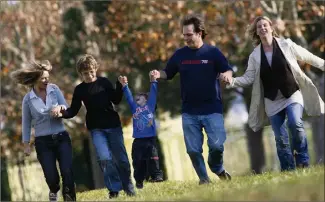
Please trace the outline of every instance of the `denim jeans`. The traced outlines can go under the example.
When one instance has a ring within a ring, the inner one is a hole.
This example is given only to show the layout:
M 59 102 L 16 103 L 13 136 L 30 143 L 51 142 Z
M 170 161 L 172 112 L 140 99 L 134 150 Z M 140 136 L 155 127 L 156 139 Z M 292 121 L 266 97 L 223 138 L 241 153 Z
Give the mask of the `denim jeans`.
M 119 128 L 101 129 L 95 129 L 91 130 L 91 134 L 93 143 L 96 151 L 100 166 L 103 172 L 104 176 L 104 181 L 106 186 L 108 190 L 114 192 L 118 192 L 122 190 L 122 189 L 126 192 L 133 192 L 134 188 L 130 177 L 131 173 L 130 165 L 124 143 L 122 128 L 118 127 Z
M 223 163 L 223 155 L 224 147 L 223 145 L 226 139 L 226 131 L 225 133 L 223 114 L 216 113 L 205 115 L 194 115 L 183 113 L 182 116 L 182 124 L 185 142 L 187 152 L 191 160 L 195 170 L 200 180 L 209 180 L 206 169 L 204 161 L 202 154 L 203 150 L 202 148 L 203 142 L 203 134 L 202 129 L 204 128 L 208 138 L 207 142 L 209 149 L 208 164 L 212 172 L 216 174 L 220 173 L 224 170 Z
M 145 179 L 148 170 L 152 180 L 156 179 L 159 177 L 163 178 L 159 165 L 159 159 L 156 140 L 157 142 L 157 138 L 155 135 L 154 137 L 138 138 L 134 139 L 132 147 L 132 156 L 134 172 L 134 177 L 137 183 L 142 183 Z
M 288 106 L 277 114 L 270 117 L 272 128 L 274 132 L 277 150 L 278 155 L 282 171 L 287 170 L 293 170 L 297 166 L 302 166 L 304 167 L 309 166 L 309 161 L 308 148 L 306 136 L 303 124 L 302 116 L 303 112 L 303 107 L 297 103 L 293 103 Z M 286 114 L 288 119 L 288 127 L 291 133 L 291 143 L 292 147 L 290 147 L 289 135 L 286 129 L 285 119 Z
M 58 134 L 53 135 L 41 136 L 35 138 L 35 147 L 37 155 L 37 158 L 40 163 L 41 164 L 46 181 L 49 188 L 52 193 L 57 193 L 60 189 L 60 179 L 56 164 L 57 159 L 59 163 L 60 172 L 62 177 L 63 191 L 62 189 L 64 201 L 66 198 L 70 198 L 76 201 L 75 187 L 72 168 L 72 151 L 71 140 L 69 136 L 68 132 L 65 131 Z

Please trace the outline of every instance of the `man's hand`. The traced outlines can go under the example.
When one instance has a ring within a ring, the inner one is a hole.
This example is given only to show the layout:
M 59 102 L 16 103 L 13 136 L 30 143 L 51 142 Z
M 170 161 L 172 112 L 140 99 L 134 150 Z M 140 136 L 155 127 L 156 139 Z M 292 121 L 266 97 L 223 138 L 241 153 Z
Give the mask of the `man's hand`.
M 160 75 L 159 71 L 153 70 L 155 71 L 150 71 L 149 74 L 150 82 L 158 81 L 157 80 L 158 76 L 160 76 Z
M 220 80 L 226 84 L 231 84 L 233 80 L 232 73 L 232 71 L 227 71 L 223 73 L 220 73 L 220 77 L 219 75 Z
M 153 75 L 156 79 L 161 78 L 161 76 L 160 71 L 156 70 L 153 70 L 149 72 L 149 76 Z
M 127 85 L 128 83 L 127 77 L 125 76 L 119 76 L 118 79 L 121 84 L 123 87 Z

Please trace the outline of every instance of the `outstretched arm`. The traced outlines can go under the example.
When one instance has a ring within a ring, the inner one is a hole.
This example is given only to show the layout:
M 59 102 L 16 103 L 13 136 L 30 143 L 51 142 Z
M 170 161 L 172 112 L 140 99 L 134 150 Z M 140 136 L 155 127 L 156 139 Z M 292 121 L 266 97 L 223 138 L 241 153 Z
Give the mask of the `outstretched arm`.
M 324 59 L 322 59 L 316 56 L 311 53 L 306 49 L 300 46 L 288 39 L 289 40 L 287 40 L 291 48 L 291 50 L 293 54 L 296 58 L 297 60 L 305 62 L 313 66 L 318 68 L 323 71 L 324 71 L 325 62 Z
M 254 63 L 255 64 L 254 60 L 252 56 L 250 56 L 249 59 L 247 68 L 245 72 L 242 76 L 230 79 L 229 82 L 230 83 L 227 87 L 233 88 L 234 87 L 247 87 L 254 83 L 256 70 Z
M 64 110 L 64 109 L 61 110 L 62 116 L 62 118 L 68 119 L 73 117 L 76 116 L 80 109 L 82 104 L 82 101 L 79 95 L 78 89 L 76 88 L 75 88 L 72 100 L 71 105 L 68 109 Z
M 169 60 L 164 70 L 153 70 L 148 73 L 150 74 L 154 74 L 157 80 L 158 79 L 162 79 L 169 80 L 173 78 L 178 72 L 178 66 L 176 58 L 177 58 L 176 53 L 174 53 L 174 54 Z
M 128 86 L 128 84 L 127 77 L 125 76 L 120 76 L 119 75 L 118 80 L 120 83 L 121 86 L 122 84 L 122 89 L 128 103 L 131 109 L 132 114 L 135 113 L 136 107 L 136 105 L 133 99 L 133 96 Z
M 150 89 L 148 101 L 148 104 L 150 111 L 154 113 L 155 112 L 155 108 L 157 100 L 157 93 L 158 83 L 156 79 L 157 79 L 157 74 L 154 73 L 156 72 L 150 72 L 149 74 L 151 85 L 150 84 Z

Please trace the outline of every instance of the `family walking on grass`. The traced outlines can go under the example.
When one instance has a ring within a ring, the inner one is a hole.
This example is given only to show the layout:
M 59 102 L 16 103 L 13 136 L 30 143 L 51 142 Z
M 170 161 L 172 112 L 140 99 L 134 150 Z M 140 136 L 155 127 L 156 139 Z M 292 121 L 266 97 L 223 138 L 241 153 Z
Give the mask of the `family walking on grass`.
M 62 119 L 76 117 L 83 103 L 87 111 L 86 122 L 104 177 L 104 181 L 109 193 L 109 198 L 116 198 L 122 190 L 129 196 L 137 195 L 131 179 L 131 169 L 124 143 L 123 133 L 119 115 L 114 109 L 113 105 L 117 105 L 122 101 L 123 93 L 133 115 L 133 126 L 132 163 L 134 170 L 134 177 L 137 189 L 142 189 L 148 161 L 151 182 L 163 182 L 162 172 L 159 166 L 159 158 L 157 150 L 157 135 L 155 121 L 158 85 L 160 79 L 170 80 L 179 72 L 180 80 L 182 107 L 182 125 L 186 149 L 201 184 L 207 184 L 211 182 L 207 172 L 203 156 L 203 128 L 206 133 L 209 148 L 208 163 L 210 170 L 222 180 L 231 180 L 231 176 L 224 167 L 223 160 L 224 144 L 226 140 L 226 132 L 224 123 L 220 81 L 224 82 L 229 88 L 253 85 L 248 124 L 255 132 L 270 123 L 275 136 L 275 140 L 282 171 L 309 166 L 308 144 L 302 118 L 303 108 L 309 116 L 317 116 L 324 113 L 324 103 L 313 83 L 299 67 L 298 61 L 303 61 L 324 71 L 324 60 L 314 55 L 289 39 L 278 38 L 271 20 L 266 16 L 257 17 L 251 25 L 248 31 L 255 47 L 249 58 L 246 72 L 242 76 L 233 78 L 233 72 L 226 58 L 218 48 L 202 42 L 207 34 L 202 18 L 196 15 L 188 15 L 182 22 L 182 32 L 187 45 L 176 50 L 163 70 L 153 70 L 149 72 L 150 82 L 150 93 L 137 93 L 133 96 L 129 87 L 127 77 L 122 75 L 118 77 L 114 86 L 107 78 L 97 76 L 98 64 L 93 56 L 86 54 L 77 61 L 76 70 L 83 81 L 74 90 L 70 108 L 67 104 L 61 91 L 57 85 L 49 82 L 49 78 L 52 67 L 49 61 L 31 63 L 29 68 L 21 69 L 12 73 L 12 78 L 18 83 L 30 87 L 30 91 L 24 96 L 22 103 L 22 140 L 24 144 L 24 153 L 29 156 L 31 152 L 30 136 L 32 126 L 35 130 L 35 146 L 38 160 L 42 167 L 49 190 L 49 201 L 57 201 L 57 194 L 60 189 L 60 179 L 56 164 L 58 160 L 62 181 L 62 192 L 64 201 L 76 201 L 75 185 L 72 169 L 72 149 L 70 135 L 65 129 Z M 286 116 L 292 138 L 290 143 L 285 121 Z

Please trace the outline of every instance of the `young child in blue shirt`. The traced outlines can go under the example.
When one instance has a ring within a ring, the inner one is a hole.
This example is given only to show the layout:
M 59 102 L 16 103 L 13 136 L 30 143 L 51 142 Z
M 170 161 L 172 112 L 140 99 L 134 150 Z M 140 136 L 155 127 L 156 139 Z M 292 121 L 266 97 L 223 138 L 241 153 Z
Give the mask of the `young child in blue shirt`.
M 162 172 L 159 167 L 159 160 L 157 148 L 157 137 L 155 119 L 154 117 L 155 113 L 157 94 L 157 83 L 155 75 L 150 75 L 150 82 L 151 82 L 149 95 L 145 93 L 138 93 L 134 100 L 130 90 L 128 86 L 127 77 L 123 76 L 119 76 L 119 80 L 123 87 L 123 92 L 131 109 L 133 117 L 133 138 L 135 138 L 132 145 L 132 156 L 134 172 L 134 176 L 136 183 L 136 187 L 139 189 L 143 188 L 143 182 L 146 176 L 147 167 L 147 163 L 149 163 L 149 171 L 151 178 L 151 182 L 159 182 L 163 181 Z

